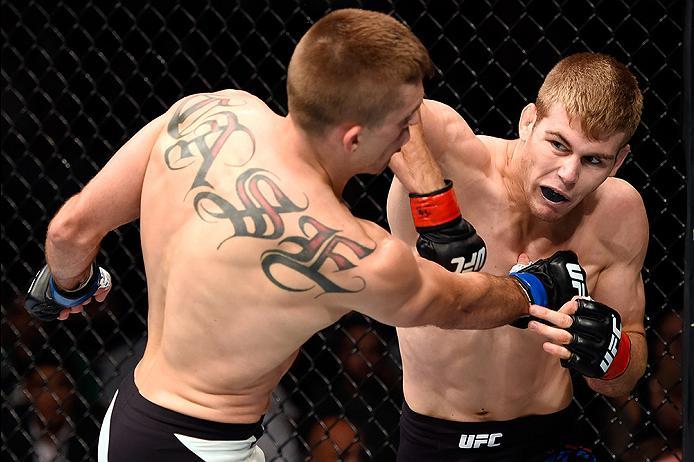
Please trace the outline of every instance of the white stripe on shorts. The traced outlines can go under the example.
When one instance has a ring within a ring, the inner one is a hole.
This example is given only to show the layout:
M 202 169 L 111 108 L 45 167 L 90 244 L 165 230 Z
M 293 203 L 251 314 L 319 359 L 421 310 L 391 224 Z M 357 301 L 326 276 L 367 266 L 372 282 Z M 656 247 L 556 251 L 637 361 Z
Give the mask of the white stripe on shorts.
M 197 438 L 175 433 L 177 439 L 192 452 L 206 462 L 265 462 L 264 452 L 255 443 L 257 439 L 253 436 L 245 440 L 232 441 L 226 440 L 208 440 Z
M 98 462 L 108 462 L 108 457 L 109 441 L 111 417 L 114 406 L 118 393 L 117 389 L 113 398 L 106 412 L 100 431 L 98 445 Z

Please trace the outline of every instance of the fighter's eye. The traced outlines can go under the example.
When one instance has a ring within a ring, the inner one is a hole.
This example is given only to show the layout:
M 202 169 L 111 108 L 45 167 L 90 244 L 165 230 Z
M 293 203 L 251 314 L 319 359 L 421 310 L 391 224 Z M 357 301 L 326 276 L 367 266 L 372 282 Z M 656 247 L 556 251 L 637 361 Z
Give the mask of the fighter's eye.
M 560 142 L 555 140 L 549 140 L 550 143 L 553 148 L 560 151 L 566 151 L 566 147 Z
M 599 166 L 603 163 L 602 159 L 596 156 L 588 156 L 583 158 L 585 163 L 589 164 L 590 165 Z

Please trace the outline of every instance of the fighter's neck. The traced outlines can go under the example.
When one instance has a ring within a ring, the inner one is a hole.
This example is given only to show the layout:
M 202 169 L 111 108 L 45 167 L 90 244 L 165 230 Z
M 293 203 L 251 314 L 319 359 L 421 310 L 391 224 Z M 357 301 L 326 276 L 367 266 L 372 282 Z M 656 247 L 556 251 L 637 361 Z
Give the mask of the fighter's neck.
M 303 164 L 308 168 L 316 172 L 316 181 L 321 181 L 331 188 L 337 197 L 341 197 L 344 188 L 349 179 L 356 174 L 351 172 L 348 166 L 336 165 L 340 160 L 327 140 L 309 136 L 306 132 L 297 127 L 289 114 L 284 120 L 285 127 L 283 131 L 285 140 L 283 144 L 285 151 L 280 155 L 287 155 L 293 157 L 299 163 Z

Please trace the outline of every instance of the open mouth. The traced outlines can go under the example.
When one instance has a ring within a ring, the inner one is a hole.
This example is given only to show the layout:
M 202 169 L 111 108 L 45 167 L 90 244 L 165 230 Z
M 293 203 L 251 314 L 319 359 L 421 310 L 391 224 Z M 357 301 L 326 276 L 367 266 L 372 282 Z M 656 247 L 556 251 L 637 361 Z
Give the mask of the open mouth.
M 550 201 L 554 203 L 559 203 L 564 202 L 569 200 L 566 197 L 549 187 L 541 186 L 541 191 L 543 196 Z

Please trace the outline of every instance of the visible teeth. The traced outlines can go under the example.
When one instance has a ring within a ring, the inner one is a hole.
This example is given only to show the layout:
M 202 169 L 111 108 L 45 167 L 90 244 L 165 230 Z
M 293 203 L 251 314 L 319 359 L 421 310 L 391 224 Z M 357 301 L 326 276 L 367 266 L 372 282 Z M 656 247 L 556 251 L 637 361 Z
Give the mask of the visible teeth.
M 561 202 L 567 200 L 564 196 L 558 193 L 552 189 L 547 187 L 541 187 L 542 194 L 549 200 L 556 203 Z

